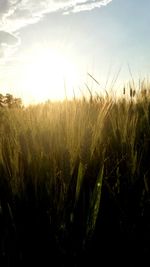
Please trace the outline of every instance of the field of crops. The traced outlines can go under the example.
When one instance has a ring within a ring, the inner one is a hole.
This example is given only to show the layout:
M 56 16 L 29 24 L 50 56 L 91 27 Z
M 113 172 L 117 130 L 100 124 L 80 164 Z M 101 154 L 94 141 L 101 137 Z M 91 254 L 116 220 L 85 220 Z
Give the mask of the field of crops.
M 148 266 L 150 249 L 150 99 L 147 87 L 136 97 L 134 91 L 130 91 L 130 97 L 126 100 L 125 91 L 122 98 L 117 100 L 108 97 L 92 97 L 88 100 L 83 98 L 54 103 L 49 101 L 45 103 L 24 108 L 16 108 L 0 107 L 0 266 L 42 266 L 62 266 L 66 267 L 85 266 L 108 266 L 112 264 L 116 266 L 137 266 L 137 262 L 142 266 Z

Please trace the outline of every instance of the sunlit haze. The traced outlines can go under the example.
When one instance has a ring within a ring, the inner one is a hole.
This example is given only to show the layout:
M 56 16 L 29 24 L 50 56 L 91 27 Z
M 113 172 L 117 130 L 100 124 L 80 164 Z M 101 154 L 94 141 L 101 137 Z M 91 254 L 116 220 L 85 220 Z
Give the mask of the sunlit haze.
M 78 88 L 83 80 L 84 82 L 84 77 L 82 77 L 82 72 L 78 68 L 72 57 L 72 58 L 68 57 L 63 51 L 53 48 L 49 47 L 39 47 L 34 50 L 30 52 L 26 58 L 22 67 L 22 71 L 21 76 L 18 80 L 19 84 L 23 91 L 26 91 L 31 98 L 36 101 L 41 102 L 47 99 L 57 100 L 62 99 L 66 97 L 72 98 L 74 90 L 74 88 Z
M 6 1 L 0 1 L 0 93 L 11 93 L 17 97 L 21 97 L 25 103 L 35 103 L 45 101 L 49 99 L 54 100 L 63 100 L 65 97 L 72 98 L 74 94 L 78 96 L 85 94 L 88 85 L 92 92 L 103 93 L 106 88 L 121 91 L 123 85 L 131 79 L 131 72 L 134 79 L 137 80 L 145 77 L 149 77 L 150 65 L 150 55 L 149 51 L 150 43 L 149 30 L 150 18 L 149 14 L 150 6 L 150 2 L 146 0 L 141 1 L 121 0 L 107 0 L 81 1 L 71 0 L 58 2 L 54 0 L 40 1 L 31 0 L 15 1 L 10 0 Z M 100 84 L 94 82 L 88 74 L 89 72 Z

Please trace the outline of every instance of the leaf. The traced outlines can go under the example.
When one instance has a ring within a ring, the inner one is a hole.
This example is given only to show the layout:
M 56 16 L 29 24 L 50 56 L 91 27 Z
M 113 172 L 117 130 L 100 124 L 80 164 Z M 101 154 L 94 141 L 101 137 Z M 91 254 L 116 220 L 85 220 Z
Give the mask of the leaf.
M 78 173 L 77 179 L 76 192 L 76 199 L 75 197 L 76 204 L 79 198 L 80 193 L 83 182 L 84 175 L 85 173 L 85 169 L 84 165 L 80 162 L 79 164 Z
M 91 197 L 90 204 L 89 213 L 87 222 L 87 226 L 86 237 L 89 239 L 91 239 L 92 236 L 94 231 L 98 215 L 99 211 L 100 203 L 101 198 L 102 184 L 104 169 L 104 165 L 103 165 L 98 175 L 94 189 Z

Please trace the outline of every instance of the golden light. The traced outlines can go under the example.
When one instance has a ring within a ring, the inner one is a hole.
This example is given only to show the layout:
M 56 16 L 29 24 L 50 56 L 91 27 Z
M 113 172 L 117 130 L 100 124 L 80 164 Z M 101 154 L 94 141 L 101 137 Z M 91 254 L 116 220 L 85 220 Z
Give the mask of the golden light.
M 53 49 L 38 49 L 31 53 L 26 60 L 26 62 L 24 65 L 21 80 L 21 86 L 26 93 L 36 102 L 41 102 L 47 99 L 58 100 L 56 99 L 62 100 L 61 99 L 65 98 L 65 92 L 68 97 L 72 97 L 73 93 L 73 88 L 77 87 L 81 80 L 81 76 L 75 64 L 72 60 L 60 51 Z

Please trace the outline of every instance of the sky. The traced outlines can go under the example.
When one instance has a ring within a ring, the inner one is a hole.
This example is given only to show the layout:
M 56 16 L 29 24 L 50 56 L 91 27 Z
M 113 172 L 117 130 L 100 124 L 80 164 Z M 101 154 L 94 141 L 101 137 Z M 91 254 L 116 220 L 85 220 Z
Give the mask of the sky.
M 150 36 L 149 32 L 150 18 L 149 14 L 150 8 L 150 0 L 58 0 L 0 0 L 0 92 L 4 94 L 9 93 L 22 98 L 25 103 L 35 103 L 44 101 L 48 99 L 55 100 L 73 96 L 83 95 L 87 93 L 87 86 L 94 94 L 96 90 L 100 94 L 104 93 L 105 89 L 117 91 L 121 92 L 123 84 L 126 84 L 130 80 L 132 75 L 135 80 L 142 79 L 149 77 L 150 69 Z M 92 79 L 90 75 L 94 77 L 97 82 Z

